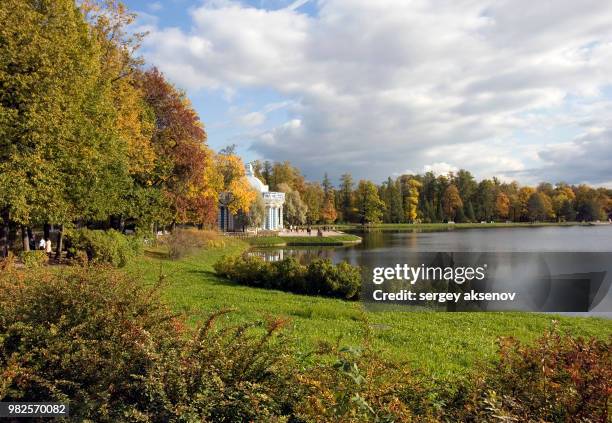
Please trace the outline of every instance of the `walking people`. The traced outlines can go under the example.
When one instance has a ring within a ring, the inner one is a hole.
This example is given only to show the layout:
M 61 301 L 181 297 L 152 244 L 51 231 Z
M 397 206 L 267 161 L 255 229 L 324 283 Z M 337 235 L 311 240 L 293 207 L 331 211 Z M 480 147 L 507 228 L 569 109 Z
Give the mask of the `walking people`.
M 45 250 L 48 254 L 52 253 L 52 244 L 50 239 L 47 239 L 45 245 Z
M 39 242 L 38 247 L 39 250 L 45 250 L 46 248 L 46 241 L 43 236 Z

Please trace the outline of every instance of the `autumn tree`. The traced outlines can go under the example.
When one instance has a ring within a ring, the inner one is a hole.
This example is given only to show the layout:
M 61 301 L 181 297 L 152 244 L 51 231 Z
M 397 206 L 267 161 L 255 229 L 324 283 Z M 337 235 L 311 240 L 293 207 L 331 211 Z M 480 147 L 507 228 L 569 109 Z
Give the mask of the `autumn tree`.
M 209 224 L 215 221 L 218 194 L 229 186 L 227 174 L 220 172 L 233 166 L 226 159 L 216 160 L 212 152 L 206 145 L 206 132 L 196 112 L 184 94 L 167 81 L 161 72 L 154 68 L 140 75 L 140 86 L 144 95 L 144 100 L 154 113 L 155 121 L 152 142 L 156 157 L 153 170 L 148 175 L 146 183 L 161 189 L 168 209 L 168 219 L 172 222 L 191 222 Z M 232 208 L 235 212 L 243 206 L 248 207 L 254 199 L 250 194 L 243 202 L 240 196 Z M 244 168 L 240 162 L 232 164 L 240 170 L 236 170 L 244 175 Z M 238 181 L 231 188 L 241 192 Z
M 324 202 L 323 207 L 321 211 L 321 218 L 324 223 L 330 224 L 336 221 L 337 218 L 337 214 L 334 203 L 334 195 L 332 191 L 325 199 L 324 197 Z
M 216 174 L 221 180 L 221 185 L 219 190 L 221 202 L 235 215 L 240 211 L 244 213 L 248 213 L 251 206 L 254 202 L 258 193 L 253 190 L 246 177 L 245 166 L 238 156 L 234 155 L 220 154 L 216 154 L 215 159 Z
M 457 187 L 453 183 L 446 188 L 443 195 L 442 202 L 443 210 L 448 219 L 454 220 L 458 209 L 463 208 L 463 202 L 459 194 Z
M 530 217 L 528 203 L 531 196 L 535 193 L 535 189 L 531 187 L 526 186 L 521 188 L 520 188 L 517 199 L 517 208 L 519 211 L 519 220 L 529 220 Z
M 508 218 L 510 209 L 510 200 L 507 195 L 503 192 L 499 192 L 497 195 L 495 206 L 497 216 L 501 219 L 505 219 Z
M 414 223 L 417 219 L 419 214 L 418 210 L 420 191 L 422 187 L 422 183 L 418 180 L 414 178 L 406 176 L 402 176 L 400 179 L 401 181 L 403 201 L 403 209 L 406 222 Z
M 338 216 L 335 205 L 335 191 L 331 182 L 326 172 L 322 181 L 323 197 L 323 202 L 321 210 L 321 220 L 325 223 L 329 224 L 335 222 Z

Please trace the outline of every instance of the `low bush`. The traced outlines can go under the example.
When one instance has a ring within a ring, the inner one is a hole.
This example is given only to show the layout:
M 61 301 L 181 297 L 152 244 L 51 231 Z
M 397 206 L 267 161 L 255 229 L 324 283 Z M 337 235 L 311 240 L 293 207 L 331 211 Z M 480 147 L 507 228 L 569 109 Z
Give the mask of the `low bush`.
M 183 319 L 175 316 L 161 302 L 158 290 L 147 288 L 112 268 L 95 267 L 83 268 L 75 267 L 52 271 L 47 269 L 17 270 L 4 266 L 6 270 L 0 273 L 0 401 L 41 402 L 64 402 L 70 404 L 70 421 L 94 421 L 105 422 L 128 421 L 158 422 L 207 421 L 275 421 L 279 416 L 291 414 L 294 401 L 291 356 L 279 331 L 284 321 L 273 320 L 235 327 L 215 325 L 215 319 L 223 313 L 217 313 L 197 330 L 188 330 Z
M 221 247 L 225 244 L 222 237 L 217 231 L 192 229 L 183 229 L 177 228 L 169 235 L 163 238 L 162 243 L 167 246 L 169 257 L 173 259 L 179 259 L 201 249 L 216 247 Z
M 142 254 L 143 248 L 142 240 L 136 236 L 127 236 L 117 231 L 111 230 L 104 231 L 100 230 L 78 229 L 68 233 L 69 242 L 71 245 L 72 254 L 78 256 L 78 251 L 85 251 L 89 262 L 94 264 L 107 263 L 115 267 L 123 267 L 136 257 Z
M 310 288 L 315 294 L 350 299 L 357 298 L 361 285 L 361 273 L 360 268 L 353 266 L 346 262 L 342 262 L 336 265 L 332 264 L 330 260 L 326 259 L 316 259 L 308 263 L 306 277 Z
M 422 390 L 414 375 L 403 366 L 396 365 L 381 358 L 380 354 L 368 348 L 364 349 L 348 347 L 341 347 L 337 345 L 324 352 L 319 352 L 318 362 L 307 371 L 296 375 L 302 390 L 302 400 L 296 405 L 296 415 L 305 421 L 330 422 L 435 422 L 431 414 L 417 417 L 410 409 L 410 405 L 401 401 L 404 391 Z M 320 360 L 325 357 L 331 357 L 331 360 Z
M 20 255 L 20 258 L 26 268 L 36 268 L 41 267 L 48 263 L 49 258 L 46 252 L 42 250 L 35 250 L 33 251 L 22 252 Z
M 480 383 L 473 389 L 474 397 L 464 410 L 472 410 L 466 415 L 459 414 L 456 418 L 469 418 L 479 421 L 488 421 L 502 417 L 509 421 L 534 422 L 608 422 L 612 395 L 612 357 L 611 352 L 612 342 L 594 339 L 575 338 L 562 334 L 554 328 L 545 334 L 532 345 L 528 345 L 511 338 L 501 338 L 500 343 L 500 362 L 485 373 Z
M 500 341 L 500 361 L 482 366 L 472 383 L 453 383 L 453 390 L 435 387 L 404 365 L 386 361 L 381 352 L 370 349 L 366 331 L 363 349 L 322 345 L 315 351 L 303 351 L 283 328 L 285 320 L 272 319 L 234 326 L 218 323 L 229 310 L 216 312 L 201 326 L 191 329 L 162 303 L 160 287 L 146 287 L 112 267 L 16 269 L 12 257 L 0 263 L 0 401 L 61 402 L 70 403 L 70 421 L 102 421 L 180 422 L 191 421 L 237 422 L 244 421 L 288 422 L 430 422 L 442 421 L 495 422 L 608 422 L 612 380 L 610 361 L 611 341 L 568 337 L 553 330 L 529 346 L 510 338 Z M 301 277 L 309 274 L 293 260 L 275 265 Z M 249 258 L 243 261 L 251 266 L 262 264 Z M 327 265 L 320 275 L 333 274 Z
M 306 266 L 301 264 L 292 256 L 279 261 L 270 263 L 257 256 L 241 255 L 243 256 L 224 257 L 213 266 L 217 274 L 240 284 L 274 289 L 301 294 L 327 296 L 354 300 L 358 299 L 361 282 L 361 269 L 344 262 L 335 265 L 328 259 L 315 259 Z

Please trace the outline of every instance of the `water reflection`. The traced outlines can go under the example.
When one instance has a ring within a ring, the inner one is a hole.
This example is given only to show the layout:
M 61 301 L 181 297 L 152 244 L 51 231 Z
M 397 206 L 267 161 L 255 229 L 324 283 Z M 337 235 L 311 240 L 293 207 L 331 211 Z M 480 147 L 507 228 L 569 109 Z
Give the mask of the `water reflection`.
M 335 251 L 336 247 L 262 247 L 251 249 L 247 255 L 260 257 L 269 262 L 273 262 L 282 260 L 286 257 L 292 256 L 298 259 L 299 263 L 306 264 L 317 258 L 326 258 L 336 262 L 335 258 Z
M 612 252 L 612 225 L 600 226 L 536 227 L 472 229 L 451 230 L 442 232 L 422 231 L 383 231 L 353 232 L 362 237 L 362 243 L 343 247 L 270 247 L 253 249 L 252 252 L 270 261 L 276 261 L 288 255 L 296 256 L 301 262 L 307 262 L 315 258 L 328 258 L 335 262 L 346 260 L 352 264 L 384 266 L 401 261 L 408 253 L 421 252 L 593 252 Z

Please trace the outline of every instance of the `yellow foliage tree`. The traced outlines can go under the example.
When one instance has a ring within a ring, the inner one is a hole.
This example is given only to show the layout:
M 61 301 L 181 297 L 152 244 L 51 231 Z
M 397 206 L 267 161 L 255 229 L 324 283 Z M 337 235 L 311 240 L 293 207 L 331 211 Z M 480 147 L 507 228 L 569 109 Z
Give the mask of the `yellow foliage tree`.
M 415 222 L 418 216 L 419 191 L 422 187 L 422 183 L 415 179 L 409 179 L 406 183 L 408 192 L 405 198 L 404 210 L 407 221 L 411 222 Z
M 508 218 L 509 213 L 510 209 L 510 200 L 508 196 L 503 192 L 499 192 L 496 198 L 496 210 L 498 217 L 503 219 Z
M 217 154 L 215 157 L 215 167 L 220 178 L 218 185 L 221 200 L 229 209 L 233 213 L 237 213 L 240 211 L 247 213 L 256 199 L 257 194 L 250 185 L 246 177 L 244 164 L 238 156 L 231 154 Z
M 324 204 L 321 213 L 321 218 L 325 223 L 330 224 L 336 221 L 337 217 L 337 212 L 334 203 L 334 195 L 332 191 L 327 197 L 324 202 Z
M 518 195 L 518 201 L 520 209 L 520 217 L 524 219 L 529 219 L 529 210 L 528 203 L 531 196 L 537 191 L 531 187 L 525 186 L 520 189 Z

